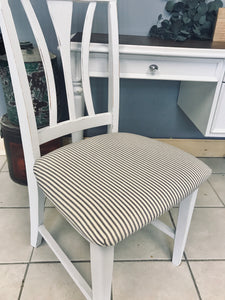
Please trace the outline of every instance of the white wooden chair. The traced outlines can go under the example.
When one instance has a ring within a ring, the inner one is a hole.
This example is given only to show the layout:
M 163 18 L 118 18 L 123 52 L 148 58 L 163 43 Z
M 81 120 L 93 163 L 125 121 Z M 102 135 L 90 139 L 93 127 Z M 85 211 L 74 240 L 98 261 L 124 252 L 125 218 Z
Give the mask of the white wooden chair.
M 87 299 L 102 300 L 110 299 L 113 264 L 114 246 L 127 237 L 150 223 L 175 239 L 172 262 L 176 265 L 180 264 L 186 241 L 192 214 L 199 185 L 209 177 L 211 171 L 207 166 L 194 157 L 176 148 L 148 138 L 128 133 L 118 133 L 119 89 L 119 60 L 117 15 L 116 0 L 80 0 L 76 2 L 89 2 L 84 26 L 81 50 L 82 86 L 84 99 L 88 115 L 76 118 L 76 107 L 74 100 L 70 61 L 70 36 L 73 5 L 74 0 L 46 0 L 58 40 L 65 80 L 70 120 L 57 123 L 57 104 L 53 73 L 46 43 L 35 13 L 29 0 L 21 0 L 37 42 L 45 70 L 48 90 L 50 115 L 49 126 L 37 130 L 32 104 L 31 95 L 18 39 L 8 0 L 0 0 L 0 24 L 9 64 L 19 118 L 25 158 L 28 183 L 30 207 L 31 239 L 32 246 L 39 247 L 43 237 Z M 98 2 L 104 2 L 108 7 L 109 50 L 109 63 L 108 112 L 96 114 L 92 100 L 88 69 L 90 35 L 95 7 Z M 66 256 L 43 224 L 44 204 L 45 196 L 49 199 L 72 226 L 90 243 L 92 283 L 92 290 Z M 41 144 L 61 136 L 100 125 L 108 125 L 108 134 L 98 136 L 65 146 L 41 158 L 39 148 Z M 178 220 L 175 231 L 157 220 L 159 216 L 180 202 Z

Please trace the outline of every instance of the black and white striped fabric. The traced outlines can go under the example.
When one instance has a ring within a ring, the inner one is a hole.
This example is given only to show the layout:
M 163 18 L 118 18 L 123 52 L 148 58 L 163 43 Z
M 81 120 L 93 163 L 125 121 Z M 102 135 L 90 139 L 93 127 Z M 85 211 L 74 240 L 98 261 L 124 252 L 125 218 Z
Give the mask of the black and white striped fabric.
M 65 217 L 72 226 L 77 230 L 88 240 L 101 246 L 113 246 L 119 242 L 143 227 L 168 210 L 196 189 L 211 174 L 211 170 L 202 162 L 191 155 L 167 144 L 151 139 L 137 135 L 125 133 L 113 133 L 90 138 L 74 144 L 68 145 L 37 160 L 34 167 L 34 171 L 39 185 L 47 197 Z

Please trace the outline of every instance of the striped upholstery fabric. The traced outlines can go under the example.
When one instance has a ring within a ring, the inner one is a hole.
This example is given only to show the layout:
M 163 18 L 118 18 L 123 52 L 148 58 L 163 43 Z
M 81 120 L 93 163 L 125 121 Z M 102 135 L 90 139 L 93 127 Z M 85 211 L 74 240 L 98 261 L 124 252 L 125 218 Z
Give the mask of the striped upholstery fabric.
M 34 170 L 38 183 L 48 198 L 73 226 L 77 230 L 88 240 L 101 246 L 113 246 L 146 225 L 169 209 L 197 188 L 211 174 L 211 170 L 203 163 L 194 157 L 170 145 L 151 139 L 137 135 L 124 133 L 102 135 L 84 140 L 78 143 L 68 145 L 44 156 L 36 161 Z

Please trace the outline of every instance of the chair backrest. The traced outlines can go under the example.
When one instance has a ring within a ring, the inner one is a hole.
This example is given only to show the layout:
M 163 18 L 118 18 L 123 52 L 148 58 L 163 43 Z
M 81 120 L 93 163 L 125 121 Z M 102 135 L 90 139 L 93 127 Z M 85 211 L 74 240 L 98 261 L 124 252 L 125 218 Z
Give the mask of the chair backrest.
M 115 132 L 118 131 L 119 89 L 119 63 L 118 28 L 116 0 L 46 0 L 58 41 L 58 46 L 61 57 L 65 82 L 69 116 L 69 120 L 63 122 L 57 123 L 57 101 L 55 84 L 51 61 L 47 45 L 42 30 L 32 6 L 29 0 L 21 0 L 24 9 L 35 37 L 43 63 L 47 86 L 49 103 L 49 126 L 38 130 L 36 124 L 31 95 L 22 54 L 20 49 L 20 45 L 8 0 L 0 0 L 0 24 L 8 61 L 19 119 L 21 133 L 26 164 L 29 159 L 29 165 L 33 165 L 34 162 L 40 155 L 39 145 L 58 137 L 93 127 L 108 125 L 109 131 Z M 108 66 L 109 77 L 108 84 L 108 112 L 104 113 L 96 114 L 94 108 L 92 98 L 89 74 L 89 48 L 93 19 L 97 2 L 104 2 L 108 7 L 108 45 L 109 49 Z M 89 2 L 83 29 L 81 48 L 81 77 L 84 100 L 87 112 L 87 116 L 83 117 L 77 117 L 75 101 L 74 100 L 74 89 L 72 79 L 70 49 L 71 29 L 73 6 L 73 2 Z

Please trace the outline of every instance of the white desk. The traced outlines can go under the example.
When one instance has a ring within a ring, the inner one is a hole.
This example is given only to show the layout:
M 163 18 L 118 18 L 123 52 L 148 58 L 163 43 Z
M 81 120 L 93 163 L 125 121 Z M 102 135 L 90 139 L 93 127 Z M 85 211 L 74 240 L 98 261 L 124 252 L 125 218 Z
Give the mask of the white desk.
M 183 43 L 170 42 L 170 43 L 150 39 L 146 37 L 120 36 L 120 74 L 121 78 L 125 78 L 155 80 L 175 80 L 181 81 L 178 104 L 184 112 L 189 118 L 203 134 L 208 137 L 225 137 L 225 83 L 223 83 L 225 67 L 225 49 L 218 49 L 222 44 L 213 45 L 213 49 L 210 42 L 200 42 L 196 41 Z M 105 42 L 106 36 L 97 33 L 93 38 L 90 48 L 90 76 L 95 77 L 107 77 L 107 56 L 108 48 Z M 72 65 L 77 66 L 73 69 L 75 94 L 77 105 L 81 104 L 82 88 L 79 69 L 80 63 L 80 34 L 78 34 L 72 39 L 71 48 L 71 56 L 74 61 Z M 150 66 L 157 66 L 155 70 L 151 70 Z

